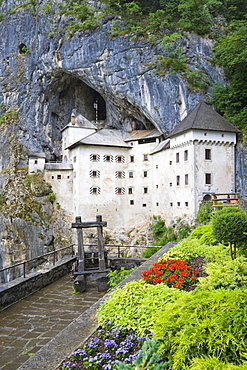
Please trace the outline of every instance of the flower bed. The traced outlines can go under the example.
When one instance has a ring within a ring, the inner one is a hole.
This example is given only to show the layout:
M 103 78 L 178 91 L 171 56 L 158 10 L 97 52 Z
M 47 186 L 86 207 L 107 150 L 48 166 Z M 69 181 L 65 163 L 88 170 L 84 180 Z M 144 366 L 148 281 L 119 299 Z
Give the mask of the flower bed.
M 78 349 L 71 354 L 68 359 L 65 360 L 59 370 L 66 370 L 76 369 L 85 370 L 89 369 L 96 370 L 112 370 L 117 368 L 117 361 L 123 361 L 127 364 L 133 362 L 141 352 L 141 348 L 144 341 L 152 335 L 150 332 L 146 332 L 143 336 L 139 336 L 131 329 L 120 327 L 116 328 L 110 323 L 106 323 L 100 327 L 84 345 L 81 349 Z

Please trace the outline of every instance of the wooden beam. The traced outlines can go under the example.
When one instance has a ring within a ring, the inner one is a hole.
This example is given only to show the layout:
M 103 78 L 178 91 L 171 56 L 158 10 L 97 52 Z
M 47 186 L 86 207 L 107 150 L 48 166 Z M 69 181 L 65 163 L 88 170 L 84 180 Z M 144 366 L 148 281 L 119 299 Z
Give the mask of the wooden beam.
M 82 230 L 81 228 L 77 228 L 78 246 L 78 272 L 81 272 L 85 270 L 85 258 L 83 242 L 83 235 Z M 76 217 L 76 223 L 80 223 L 81 221 L 81 217 Z
M 72 223 L 72 228 L 86 228 L 99 227 L 103 227 L 107 226 L 107 222 L 103 221 L 100 222 L 94 221 L 90 222 L 78 222 Z

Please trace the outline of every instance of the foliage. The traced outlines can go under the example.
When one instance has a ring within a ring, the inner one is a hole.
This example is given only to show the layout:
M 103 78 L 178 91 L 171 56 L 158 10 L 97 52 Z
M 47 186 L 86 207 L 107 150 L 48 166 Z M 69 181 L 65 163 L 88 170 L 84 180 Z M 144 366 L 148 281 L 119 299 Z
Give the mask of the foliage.
M 159 258 L 158 262 L 162 261 L 162 260 L 166 261 L 170 259 L 173 259 L 184 260 L 188 263 L 192 261 L 193 257 L 194 256 L 190 253 L 185 253 L 171 249 L 160 258 Z
M 152 331 L 157 313 L 163 310 L 167 302 L 176 300 L 177 298 L 186 293 L 177 289 L 169 288 L 164 285 L 149 285 L 141 281 L 137 282 L 133 281 L 134 282 L 127 283 L 122 289 L 118 288 L 110 294 L 108 298 L 98 310 L 98 318 L 99 324 L 103 324 L 106 321 L 113 322 L 115 326 L 122 326 L 134 329 L 136 333 L 142 335 L 146 329 Z
M 154 334 L 156 338 L 164 338 L 164 344 L 162 344 L 162 351 L 167 358 L 172 361 L 172 370 L 179 370 L 187 368 L 192 364 L 193 357 L 203 358 L 206 356 L 212 356 L 216 357 L 221 361 L 239 364 L 246 360 L 247 340 L 247 309 L 246 305 L 247 295 L 247 290 L 236 289 L 231 290 L 220 289 L 212 292 L 195 290 L 180 297 L 174 302 L 166 304 L 157 316 L 154 327 Z
M 162 362 L 161 355 L 159 352 L 160 342 L 154 339 L 147 338 L 144 343 L 141 350 L 136 359 L 132 365 L 121 362 L 117 363 L 117 370 L 133 370 L 131 369 L 140 370 L 162 370 L 169 367 L 169 363 L 165 358 Z
M 206 224 L 211 221 L 210 220 L 212 215 L 213 208 L 212 207 L 212 203 L 207 202 L 204 202 L 200 203 L 199 209 L 196 216 L 196 224 Z
M 194 284 L 197 280 L 198 270 L 192 270 L 192 267 L 188 265 L 186 261 L 182 260 L 170 259 L 165 260 L 161 260 L 153 265 L 149 270 L 145 271 L 141 275 L 144 281 L 150 284 L 156 284 L 161 283 L 165 284 L 170 287 L 184 289 L 186 286 Z
M 53 204 L 56 199 L 56 194 L 52 191 L 51 190 L 47 196 L 49 200 L 50 200 Z
M 158 220 L 152 227 L 152 236 L 155 241 L 154 245 L 160 246 L 164 246 L 165 245 L 169 242 L 174 241 L 181 240 L 187 237 L 191 231 L 191 227 L 186 223 L 184 223 L 182 219 L 177 219 L 177 220 L 176 224 L 172 227 L 167 227 L 165 226 L 165 222 L 162 220 Z
M 218 358 L 214 357 L 208 357 L 206 358 L 194 358 L 192 361 L 192 365 L 187 369 L 190 370 L 223 370 L 221 369 L 228 370 L 245 370 L 247 367 L 247 362 L 245 362 L 241 365 L 235 365 L 231 363 L 227 362 L 228 363 L 219 360 Z
M 129 275 L 137 268 L 133 268 L 129 270 L 127 270 L 123 267 L 122 266 L 120 270 L 116 270 L 110 271 L 107 275 L 109 278 L 109 284 L 111 287 L 112 288 L 116 286 L 117 285 Z
M 150 247 L 149 248 L 145 248 L 142 253 L 142 257 L 145 258 L 149 258 L 158 251 L 160 250 L 160 248 Z
M 195 70 L 187 73 L 186 77 L 187 79 L 187 88 L 193 91 L 202 91 L 206 92 L 209 84 L 209 78 L 201 71 Z
M 197 239 L 203 244 L 208 245 L 212 245 L 216 244 L 216 240 L 213 234 L 213 230 L 212 223 L 210 223 L 206 225 L 202 225 L 198 227 L 192 231 L 189 237 L 191 239 Z
M 247 57 L 246 53 L 247 43 L 247 24 L 245 19 L 240 21 L 235 21 L 230 24 L 225 36 L 218 40 L 214 47 L 214 51 L 215 63 L 224 67 L 225 74 L 230 81 L 230 85 L 226 86 L 215 84 L 213 90 L 213 102 L 218 111 L 225 116 L 225 118 L 236 124 L 239 128 L 244 128 L 247 115 L 246 101 L 247 93 L 247 88 L 244 82 L 247 77 Z
M 201 256 L 205 256 L 209 248 L 209 246 L 204 244 L 201 244 L 199 240 L 187 238 L 181 241 L 170 250 L 175 251 L 177 251 L 185 253 L 190 253 L 193 257 L 193 258 Z
M 135 334 L 134 330 L 121 327 L 115 327 L 110 323 L 103 323 L 105 324 L 96 331 L 97 336 L 89 339 L 84 345 L 82 349 L 78 349 L 69 356 L 69 361 L 65 361 L 62 365 L 62 370 L 77 368 L 77 365 L 71 361 L 79 362 L 85 369 L 100 370 L 109 370 L 118 368 L 116 364 L 123 360 L 127 363 L 132 363 L 138 356 L 140 352 L 140 347 L 145 340 L 149 338 L 150 333 L 146 333 L 141 337 Z M 156 343 L 156 340 L 151 340 L 152 344 Z M 157 348 L 156 344 L 155 350 Z
M 204 290 L 212 290 L 222 288 L 222 287 L 226 289 L 247 288 L 247 262 L 246 258 L 242 257 L 235 258 L 237 259 L 226 261 L 228 260 L 221 260 L 220 263 L 218 261 L 217 263 L 213 262 L 206 265 L 205 270 L 208 275 L 207 277 L 199 278 L 199 289 Z
M 247 235 L 244 233 L 247 233 L 247 214 L 243 210 L 234 208 L 227 208 L 220 210 L 216 213 L 212 219 L 213 233 L 216 239 L 220 242 L 225 243 L 229 243 L 230 247 L 230 253 L 232 259 L 236 258 L 236 250 L 237 246 L 247 240 Z

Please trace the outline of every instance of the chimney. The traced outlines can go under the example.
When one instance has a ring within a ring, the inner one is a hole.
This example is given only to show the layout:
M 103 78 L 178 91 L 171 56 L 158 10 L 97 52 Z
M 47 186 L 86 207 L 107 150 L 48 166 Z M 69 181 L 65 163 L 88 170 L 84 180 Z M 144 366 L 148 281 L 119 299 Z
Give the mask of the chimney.
M 71 124 L 74 125 L 75 125 L 75 115 L 73 112 L 71 115 Z

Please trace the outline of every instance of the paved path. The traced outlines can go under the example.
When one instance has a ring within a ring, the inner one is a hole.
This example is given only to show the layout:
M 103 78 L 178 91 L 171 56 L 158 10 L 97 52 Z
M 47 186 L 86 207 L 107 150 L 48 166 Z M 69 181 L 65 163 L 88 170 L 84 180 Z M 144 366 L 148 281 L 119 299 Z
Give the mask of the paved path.
M 33 354 L 46 344 L 75 319 L 79 317 L 83 312 L 89 308 L 102 297 L 104 296 L 104 292 L 98 292 L 96 288 L 88 288 L 87 291 L 81 294 L 72 294 L 73 286 L 73 279 L 68 275 L 46 287 L 4 310 L 0 312 L 0 369 L 9 370 L 16 370 Z

